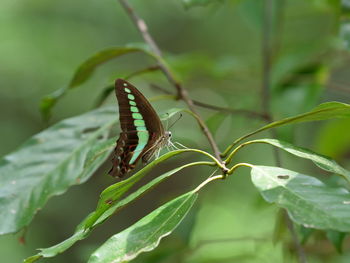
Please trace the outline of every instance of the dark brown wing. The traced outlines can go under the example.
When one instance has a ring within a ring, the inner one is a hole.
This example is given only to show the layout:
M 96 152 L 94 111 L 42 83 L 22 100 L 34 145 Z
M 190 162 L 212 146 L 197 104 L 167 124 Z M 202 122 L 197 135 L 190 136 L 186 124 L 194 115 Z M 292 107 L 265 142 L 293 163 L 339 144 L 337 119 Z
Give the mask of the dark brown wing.
M 116 86 L 115 90 L 119 105 L 119 110 L 122 107 L 125 114 L 122 119 L 121 114 L 120 117 L 122 131 L 128 131 L 129 127 L 124 125 L 130 120 L 131 114 L 127 94 L 124 89 L 125 87 L 131 90 L 131 94 L 134 95 L 137 106 L 146 123 L 147 128 L 150 133 L 155 133 L 160 135 L 164 134 L 164 129 L 160 120 L 156 112 L 148 101 L 143 95 L 137 88 L 126 81 L 122 79 L 116 79 Z
M 110 175 L 114 177 L 119 177 L 121 178 L 132 169 L 136 166 L 134 165 L 129 163 L 133 155 L 133 153 L 136 147 L 137 139 L 137 138 L 135 144 L 131 138 L 130 138 L 132 134 L 129 134 L 129 139 L 127 133 L 121 132 L 115 148 L 112 160 L 112 167 L 110 171 L 109 172 Z
M 121 79 L 117 79 L 115 87 L 116 95 L 118 99 L 121 129 L 122 130 L 115 149 L 113 159 L 113 166 L 109 173 L 110 175 L 115 176 L 122 177 L 130 170 L 134 168 L 138 160 L 146 153 L 152 151 L 153 153 L 154 143 L 157 142 L 164 134 L 164 130 L 160 120 L 157 114 L 151 105 L 143 95 L 131 84 Z M 145 124 L 145 131 L 140 131 L 140 127 L 135 127 L 135 117 L 134 113 L 131 109 L 133 105 L 137 108 L 139 115 L 140 113 Z M 140 132 L 144 135 L 148 134 L 146 139 L 144 136 L 140 136 Z

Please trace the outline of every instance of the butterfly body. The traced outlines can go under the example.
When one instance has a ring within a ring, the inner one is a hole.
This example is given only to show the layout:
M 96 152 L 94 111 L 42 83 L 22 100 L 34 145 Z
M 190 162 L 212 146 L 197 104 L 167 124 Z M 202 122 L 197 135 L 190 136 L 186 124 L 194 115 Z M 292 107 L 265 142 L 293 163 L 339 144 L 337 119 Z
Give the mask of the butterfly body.
M 121 131 L 114 153 L 112 160 L 113 164 L 112 168 L 109 172 L 110 175 L 121 178 L 127 173 L 135 167 L 137 162 L 142 159 L 143 163 L 147 163 L 162 147 L 167 146 L 172 133 L 165 131 L 157 114 L 151 105 L 143 95 L 134 86 L 122 79 L 117 79 L 115 85 L 115 90 L 118 102 L 119 108 Z

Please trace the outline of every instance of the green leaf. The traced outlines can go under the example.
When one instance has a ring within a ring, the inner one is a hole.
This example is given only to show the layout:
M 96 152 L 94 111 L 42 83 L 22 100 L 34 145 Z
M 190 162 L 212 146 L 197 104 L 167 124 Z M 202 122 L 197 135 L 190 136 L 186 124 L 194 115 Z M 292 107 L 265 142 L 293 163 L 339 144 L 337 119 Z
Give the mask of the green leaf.
M 23 263 L 32 263 L 40 259 L 41 258 L 43 257 L 41 256 L 36 255 L 31 257 L 30 257 L 24 260 Z
M 82 183 L 87 180 L 109 155 L 113 148 L 114 142 L 106 141 L 109 130 L 117 121 L 117 114 L 114 109 L 104 108 L 62 121 L 56 124 L 31 138 L 14 152 L 4 157 L 0 161 L 0 234 L 15 232 L 28 225 L 37 211 L 42 208 L 50 197 L 64 193 L 70 186 Z
M 150 251 L 157 247 L 162 238 L 170 234 L 174 230 L 187 214 L 196 199 L 198 194 L 192 191 L 191 191 L 165 204 L 143 218 L 127 229 L 111 237 L 99 248 L 92 254 L 88 262 L 91 263 L 104 263 L 113 262 L 113 263 L 129 261 L 133 259 L 143 252 Z
M 267 125 L 259 130 L 264 130 L 268 129 L 273 128 L 287 124 L 306 122 L 315 121 L 325 120 L 335 118 L 350 118 L 350 105 L 345 103 L 335 102 L 326 102 L 316 107 L 312 110 L 306 113 L 291 117 L 278 121 L 273 122 Z
M 335 159 L 341 159 L 346 156 L 347 153 L 350 148 L 350 138 L 349 134 L 350 126 L 350 118 L 346 119 L 340 119 L 323 125 L 317 129 L 317 134 L 315 139 L 314 144 L 317 150 L 322 153 Z
M 158 164 L 176 155 L 184 152 L 193 151 L 192 149 L 182 149 L 166 153 L 159 158 L 150 163 L 142 169 L 130 177 L 122 181 L 112 185 L 107 188 L 101 193 L 97 208 L 91 215 L 85 224 L 85 228 L 87 229 L 95 225 L 98 220 L 100 220 L 101 216 L 108 210 L 117 203 L 118 203 L 122 196 L 133 186 L 145 176 Z
M 301 225 L 299 227 L 299 232 L 301 237 L 300 239 L 300 243 L 303 245 L 307 244 L 306 243 L 314 232 L 315 232 L 315 229 L 311 228 L 303 227 L 305 226 Z
M 101 215 L 96 221 L 93 226 L 95 227 L 96 225 L 100 224 L 110 217 L 111 215 L 115 214 L 116 211 L 130 203 L 138 198 L 142 195 L 156 186 L 160 183 L 174 174 L 185 168 L 198 165 L 211 165 L 214 163 L 206 162 L 194 162 L 176 168 L 165 173 L 152 180 L 152 181 L 141 187 L 136 191 L 132 193 L 128 196 L 119 202 L 114 202 L 114 204 Z
M 292 144 L 280 140 L 272 139 L 259 139 L 257 140 L 249 141 L 249 143 L 264 143 L 269 144 L 275 146 L 296 156 L 303 158 L 308 159 L 314 162 L 320 168 L 333 173 L 338 174 L 342 176 L 350 183 L 350 171 L 346 170 L 333 160 L 329 157 L 318 154 L 310 150 L 304 148 L 298 147 Z
M 32 263 L 37 261 L 42 258 L 54 257 L 58 254 L 63 252 L 69 248 L 76 243 L 76 242 L 85 238 L 91 233 L 91 230 L 87 231 L 84 230 L 84 223 L 86 219 L 76 228 L 76 229 L 73 235 L 67 239 L 55 245 L 48 248 L 38 249 L 41 251 L 40 252 L 33 256 L 29 257 L 24 260 L 24 263 Z
M 73 236 L 72 236 L 60 243 L 51 247 L 43 249 L 39 249 L 40 251 L 39 253 L 33 256 L 27 258 L 22 262 L 25 263 L 32 263 L 37 261 L 42 258 L 54 257 L 58 254 L 63 252 L 69 248 L 75 243 L 80 240 L 84 239 L 86 237 L 90 234 L 90 231 L 85 231 L 82 227 L 78 227 L 76 231 Z
M 347 234 L 347 233 L 335 231 L 330 230 L 326 232 L 327 236 L 327 237 L 332 243 L 335 247 L 337 249 L 338 253 L 342 253 L 342 248 L 343 242 Z
M 137 52 L 142 52 L 153 57 L 155 57 L 144 44 L 135 44 L 134 45 L 130 45 L 122 47 L 113 47 L 106 49 L 100 51 L 89 58 L 79 66 L 72 79 L 69 85 L 70 88 L 72 88 L 82 84 L 89 78 L 97 67 L 102 64 L 110 60 L 121 56 L 125 54 Z
M 253 183 L 266 201 L 275 203 L 279 206 L 285 208 L 293 221 L 306 227 L 319 229 L 340 231 L 341 232 L 350 232 L 350 194 L 346 189 L 327 186 L 316 178 L 285 169 L 281 168 L 265 166 L 252 166 L 251 175 Z
M 39 253 L 29 258 L 24 261 L 26 263 L 33 262 L 43 257 L 53 257 L 58 254 L 63 252 L 69 248 L 78 241 L 85 238 L 92 232 L 94 228 L 101 224 L 113 215 L 122 208 L 134 201 L 147 192 L 174 174 L 183 169 L 191 166 L 200 165 L 209 165 L 212 163 L 204 162 L 193 162 L 179 167 L 167 172 L 151 181 L 126 197 L 119 202 L 116 202 L 103 213 L 95 222 L 89 229 L 85 229 L 86 224 L 95 213 L 92 213 L 82 221 L 76 229 L 73 235 L 67 239 L 53 246 L 48 248 L 40 249 Z
M 40 109 L 44 119 L 47 120 L 50 118 L 52 108 L 60 98 L 64 95 L 71 89 L 76 87 L 80 85 L 90 78 L 98 66 L 113 59 L 129 53 L 142 52 L 155 58 L 155 55 L 149 51 L 147 47 L 141 44 L 135 44 L 122 47 L 113 47 L 102 50 L 98 52 L 89 58 L 80 65 L 74 74 L 68 86 L 60 89 L 48 95 L 43 98 L 40 105 Z
M 40 107 L 39 107 L 44 121 L 48 121 L 50 119 L 51 115 L 51 108 L 56 104 L 57 100 L 63 96 L 67 91 L 67 88 L 64 87 L 57 90 L 50 94 L 43 97 L 40 103 Z
M 239 142 L 251 136 L 263 131 L 285 125 L 290 124 L 305 122 L 325 120 L 335 118 L 350 118 L 350 105 L 348 104 L 337 102 L 329 102 L 321 104 L 312 110 L 303 114 L 273 122 L 258 129 L 246 135 L 241 137 L 236 140 L 224 151 L 222 155 L 226 156 L 231 149 Z
M 210 116 L 206 121 L 206 123 L 208 127 L 212 133 L 212 134 L 216 134 L 217 131 L 227 116 L 228 115 L 221 113 L 223 112 L 217 112 Z

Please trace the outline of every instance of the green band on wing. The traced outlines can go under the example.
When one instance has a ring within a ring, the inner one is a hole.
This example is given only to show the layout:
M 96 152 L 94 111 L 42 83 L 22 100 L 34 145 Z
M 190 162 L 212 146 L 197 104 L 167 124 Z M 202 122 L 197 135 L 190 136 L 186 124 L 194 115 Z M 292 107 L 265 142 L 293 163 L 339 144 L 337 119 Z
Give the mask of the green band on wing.
M 131 94 L 129 94 L 127 95 L 128 99 L 133 100 L 135 100 L 135 97 Z
M 136 160 L 139 156 L 143 150 L 146 145 L 147 145 L 149 137 L 149 135 L 148 131 L 141 131 L 137 132 L 138 139 L 138 143 L 136 149 L 135 147 L 134 153 L 129 163 L 131 164 L 136 161 Z
M 131 100 L 129 100 L 129 104 L 132 106 L 136 106 L 136 102 Z
M 134 119 L 141 119 L 142 121 L 143 118 L 141 114 L 139 113 L 132 113 L 133 120 Z
M 147 128 L 144 126 L 137 126 L 136 129 L 138 131 L 147 131 Z
M 130 107 L 131 112 L 139 112 L 138 108 L 133 106 Z
M 125 92 L 130 93 L 131 93 L 131 90 L 127 88 L 124 88 Z
M 144 120 L 134 120 L 134 125 L 137 126 L 145 126 L 145 124 Z

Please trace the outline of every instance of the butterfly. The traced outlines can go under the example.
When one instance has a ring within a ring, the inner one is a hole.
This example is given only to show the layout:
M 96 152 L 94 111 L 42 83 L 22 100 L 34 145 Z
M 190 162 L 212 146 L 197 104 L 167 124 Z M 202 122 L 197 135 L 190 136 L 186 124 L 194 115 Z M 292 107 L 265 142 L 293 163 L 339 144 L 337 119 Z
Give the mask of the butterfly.
M 111 176 L 121 178 L 125 176 L 128 172 L 134 168 L 139 160 L 142 159 L 143 163 L 147 163 L 154 155 L 158 154 L 161 148 L 169 145 L 171 136 L 171 131 L 165 131 L 161 122 L 156 112 L 148 101 L 137 88 L 126 81 L 122 79 L 117 79 L 115 83 L 115 91 L 119 106 L 119 116 L 121 128 L 121 132 L 115 148 L 112 160 L 113 165 L 109 173 Z

